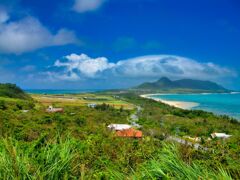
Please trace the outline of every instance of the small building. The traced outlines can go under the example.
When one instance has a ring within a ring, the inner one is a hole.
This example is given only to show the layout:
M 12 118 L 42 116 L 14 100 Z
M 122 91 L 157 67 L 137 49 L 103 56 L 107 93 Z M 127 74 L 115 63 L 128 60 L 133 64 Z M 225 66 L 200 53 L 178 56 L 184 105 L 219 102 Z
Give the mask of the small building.
M 96 104 L 92 104 L 94 103 L 86 105 L 90 108 L 94 108 L 98 105 Z
M 22 110 L 23 113 L 25 113 L 29 112 L 29 110 Z
M 132 126 L 127 124 L 111 124 L 107 126 L 108 128 L 112 130 L 119 131 L 128 129 L 132 128 Z
M 53 106 L 49 106 L 46 110 L 46 112 L 50 113 L 63 112 L 64 111 L 63 108 L 53 108 Z
M 213 138 L 220 138 L 225 139 L 230 137 L 233 135 L 229 135 L 224 133 L 212 133 L 211 136 Z
M 131 129 L 125 129 L 120 131 L 116 131 L 116 135 L 119 137 L 123 137 L 138 138 L 142 138 L 142 131 L 133 129 L 134 128 L 129 128 Z

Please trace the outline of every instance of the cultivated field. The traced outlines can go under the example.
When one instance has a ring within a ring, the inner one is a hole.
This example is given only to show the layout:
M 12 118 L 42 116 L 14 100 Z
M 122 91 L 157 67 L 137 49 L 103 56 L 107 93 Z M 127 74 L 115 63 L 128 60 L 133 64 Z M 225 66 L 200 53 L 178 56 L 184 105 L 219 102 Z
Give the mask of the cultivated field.
M 48 105 L 61 106 L 86 106 L 89 104 L 104 104 L 102 103 L 108 104 L 115 107 L 115 108 L 119 108 L 123 107 L 125 109 L 132 109 L 135 107 L 134 105 L 123 100 L 118 97 L 109 95 L 89 94 L 71 94 L 65 95 L 67 94 L 59 95 L 41 95 L 31 94 L 32 98 L 36 100 L 42 104 L 48 106 Z

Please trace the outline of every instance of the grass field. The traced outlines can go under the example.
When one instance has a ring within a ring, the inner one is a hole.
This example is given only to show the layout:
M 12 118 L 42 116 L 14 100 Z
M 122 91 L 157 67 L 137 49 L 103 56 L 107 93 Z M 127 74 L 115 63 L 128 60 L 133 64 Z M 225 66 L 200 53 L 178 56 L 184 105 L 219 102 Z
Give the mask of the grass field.
M 85 106 L 88 104 L 104 104 L 102 103 L 108 104 L 116 108 L 118 108 L 122 107 L 125 109 L 134 109 L 135 106 L 134 105 L 120 99 L 116 97 L 109 95 L 88 94 L 64 95 L 41 95 L 31 94 L 32 98 L 36 100 L 42 104 L 48 106 L 48 105 L 63 106 Z

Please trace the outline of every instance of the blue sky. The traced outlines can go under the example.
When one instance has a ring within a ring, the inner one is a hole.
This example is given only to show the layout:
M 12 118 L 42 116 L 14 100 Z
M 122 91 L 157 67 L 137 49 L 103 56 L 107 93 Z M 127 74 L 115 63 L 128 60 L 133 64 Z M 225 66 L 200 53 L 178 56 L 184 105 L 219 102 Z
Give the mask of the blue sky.
M 49 0 L 34 1 L 30 0 L 0 0 L 0 82 L 13 82 L 26 89 L 39 88 L 67 89 L 112 88 L 130 87 L 145 81 L 152 81 L 166 75 L 172 79 L 191 78 L 216 81 L 231 89 L 240 89 L 240 80 L 239 76 L 240 68 L 240 2 L 236 0 L 154 0 Z

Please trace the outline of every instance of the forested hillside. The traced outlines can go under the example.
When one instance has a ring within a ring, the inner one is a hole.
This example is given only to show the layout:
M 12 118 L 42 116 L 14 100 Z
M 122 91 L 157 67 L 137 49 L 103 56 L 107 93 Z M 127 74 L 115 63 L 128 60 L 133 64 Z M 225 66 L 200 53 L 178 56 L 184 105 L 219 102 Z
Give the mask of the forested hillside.
M 31 97 L 24 92 L 24 91 L 14 84 L 7 83 L 5 84 L 0 83 L 0 97 L 14 98 L 21 99 L 31 99 Z
M 228 90 L 222 86 L 214 82 L 208 81 L 197 80 L 189 79 L 185 79 L 177 80 L 173 81 L 166 77 L 163 77 L 158 80 L 159 81 L 152 82 L 148 82 L 141 84 L 138 86 L 133 88 L 133 89 L 140 90 L 159 91 L 171 91 L 175 90 L 179 92 L 179 91 L 183 92 L 185 91 L 189 92 L 191 91 L 208 92 L 206 91 L 213 92 L 226 92 L 230 91 Z

